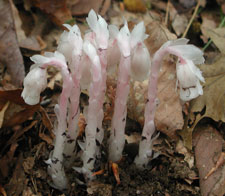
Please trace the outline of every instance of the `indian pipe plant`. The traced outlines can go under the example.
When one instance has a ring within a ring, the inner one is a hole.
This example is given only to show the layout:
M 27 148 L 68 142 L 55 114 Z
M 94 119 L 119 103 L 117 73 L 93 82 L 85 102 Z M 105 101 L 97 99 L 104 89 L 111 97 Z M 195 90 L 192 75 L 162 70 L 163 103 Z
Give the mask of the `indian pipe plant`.
M 76 156 L 76 144 L 78 143 L 83 152 L 81 157 L 83 164 L 82 168 L 73 167 L 77 171 L 83 173 L 86 180 L 94 179 L 93 174 L 96 158 L 101 155 L 100 148 L 104 135 L 102 124 L 104 114 L 103 110 L 106 88 L 107 71 L 116 70 L 118 65 L 116 94 L 109 141 L 109 161 L 118 161 L 122 158 L 122 154 L 125 142 L 125 130 L 127 111 L 127 100 L 129 93 L 130 80 L 136 80 L 141 81 L 149 79 L 148 92 L 144 114 L 145 120 L 138 154 L 134 161 L 138 168 L 145 168 L 149 161 L 152 155 L 152 148 L 153 142 L 157 135 L 153 137 L 155 130 L 154 118 L 157 105 L 157 84 L 159 72 L 162 62 L 164 56 L 168 54 L 174 55 L 178 57 L 176 68 L 177 76 L 177 85 L 179 85 L 180 95 L 180 99 L 184 102 L 195 98 L 204 93 L 200 82 L 204 82 L 201 71 L 194 65 L 204 63 L 203 52 L 193 45 L 187 44 L 188 40 L 184 38 L 166 42 L 154 55 L 151 61 L 149 52 L 143 41 L 148 37 L 145 33 L 145 27 L 143 22 L 138 23 L 130 33 L 126 20 L 120 31 L 116 25 L 108 25 L 102 17 L 91 10 L 87 18 L 87 22 L 90 28 L 85 34 L 83 39 L 78 25 L 71 26 L 65 23 L 67 30 L 62 33 L 57 50 L 53 53 L 47 52 L 43 55 L 35 55 L 30 58 L 35 63 L 31 67 L 29 72 L 24 80 L 24 88 L 22 96 L 27 104 L 33 105 L 39 103 L 40 99 L 40 93 L 47 87 L 47 67 L 53 66 L 59 69 L 62 75 L 63 81 L 62 91 L 58 103 L 55 107 L 55 112 L 57 119 L 57 123 L 54 127 L 55 137 L 54 150 L 50 153 L 50 157 L 46 162 L 48 165 L 48 173 L 52 179 L 52 186 L 60 190 L 68 189 L 68 180 L 65 173 L 65 168 L 71 167 Z M 78 120 L 80 113 L 79 105 L 81 92 L 85 88 L 89 94 L 89 102 L 87 108 L 83 111 L 87 124 L 85 130 L 85 138 L 83 142 L 77 140 L 79 130 L 78 125 Z

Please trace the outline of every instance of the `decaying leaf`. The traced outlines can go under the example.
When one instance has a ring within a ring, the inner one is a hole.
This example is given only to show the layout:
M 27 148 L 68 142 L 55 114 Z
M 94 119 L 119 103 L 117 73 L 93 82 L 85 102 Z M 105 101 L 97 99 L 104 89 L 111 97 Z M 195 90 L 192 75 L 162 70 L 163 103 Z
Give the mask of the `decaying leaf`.
M 221 27 L 223 28 L 209 29 L 208 30 L 207 28 L 206 33 L 212 40 L 217 47 L 220 51 L 221 53 L 225 54 L 225 27 Z
M 182 109 L 179 98 L 179 93 L 175 92 L 176 80 L 176 71 L 175 60 L 169 56 L 164 58 L 165 59 L 162 65 L 161 70 L 159 75 L 158 86 L 158 93 L 159 105 L 158 105 L 155 118 L 156 128 L 172 138 L 177 138 L 176 131 L 183 128 L 183 122 Z M 148 81 L 141 82 L 135 82 L 131 89 L 130 96 L 128 102 L 128 116 L 133 119 L 136 120 L 143 125 L 144 119 L 144 110 L 147 92 Z M 167 41 L 172 39 L 176 39 L 176 36 L 168 31 L 168 29 L 156 22 L 151 22 L 147 27 L 147 34 L 149 34 L 149 38 L 147 39 L 146 44 L 152 57 L 155 52 L 161 45 Z
M 195 99 L 190 102 L 190 112 L 188 116 L 185 121 L 184 129 L 180 133 L 185 142 L 185 146 L 191 149 L 192 147 L 192 133 L 195 127 L 200 120 L 206 117 L 213 119 L 215 121 L 221 121 L 225 122 L 225 93 L 224 95 L 225 89 L 225 56 L 223 55 L 218 58 L 214 64 L 208 65 L 201 65 L 200 68 L 202 71 L 206 81 L 204 85 L 203 91 L 203 95 Z
M 18 125 L 25 121 L 29 118 L 33 116 L 34 112 L 36 112 L 39 108 L 40 107 L 39 104 L 32 106 L 26 104 L 21 96 L 22 90 L 23 89 L 16 89 L 18 90 L 0 91 L 0 110 L 2 110 L 7 102 L 9 102 L 9 104 L 4 114 L 3 127 L 11 127 L 15 125 Z
M 52 0 L 30 0 L 31 4 L 32 5 L 39 8 L 41 10 L 45 13 L 51 18 L 54 23 L 60 26 L 66 22 L 72 19 L 72 16 L 70 11 L 67 6 L 66 0 L 55 0 L 53 4 Z
M 103 16 L 109 8 L 111 3 L 111 0 L 81 0 L 79 1 L 74 1 L 76 2 L 72 5 L 71 10 L 72 15 L 74 15 L 76 16 L 88 14 L 88 12 L 92 9 L 97 13 L 101 14 Z
M 220 167 L 206 179 L 205 178 L 205 177 L 212 168 L 215 167 L 216 163 L 218 160 L 221 154 L 224 143 L 222 136 L 221 136 L 217 130 L 210 126 L 201 126 L 199 125 L 193 135 L 193 143 L 195 147 L 195 151 L 196 165 L 198 169 L 199 173 L 200 180 L 201 194 L 203 196 L 210 196 L 208 195 L 214 196 L 212 195 L 220 196 L 224 195 L 225 191 L 225 166 Z
M 134 12 L 138 12 L 145 13 L 147 9 L 146 10 L 146 6 L 143 0 L 124 0 L 124 4 L 126 9 L 129 11 Z
M 208 37 L 209 39 L 207 32 L 207 31 L 210 27 L 210 29 L 215 29 L 218 25 L 215 20 L 215 14 L 214 12 L 216 11 L 212 12 L 206 11 L 208 12 L 205 12 L 201 13 L 201 17 L 202 21 L 201 25 L 200 29 L 201 27 L 201 33 L 202 31 L 201 39 L 205 42 L 203 43 L 207 43 L 208 41 Z
M 14 20 L 15 28 L 19 45 L 22 48 L 24 48 L 36 51 L 41 51 L 39 50 L 43 49 L 43 45 L 40 44 L 42 43 L 39 43 L 38 39 L 34 36 L 27 37 L 23 29 L 22 28 L 22 22 L 19 13 L 17 9 L 13 3 L 14 2 L 10 1 L 11 5 L 13 18 Z
M 6 66 L 12 78 L 12 83 L 19 87 L 20 86 L 22 85 L 23 80 L 25 76 L 24 65 L 22 56 L 19 48 L 18 43 L 16 36 L 14 24 L 12 15 L 11 10 L 10 4 L 8 0 L 4 0 L 0 1 L 0 53 L 0 63 Z

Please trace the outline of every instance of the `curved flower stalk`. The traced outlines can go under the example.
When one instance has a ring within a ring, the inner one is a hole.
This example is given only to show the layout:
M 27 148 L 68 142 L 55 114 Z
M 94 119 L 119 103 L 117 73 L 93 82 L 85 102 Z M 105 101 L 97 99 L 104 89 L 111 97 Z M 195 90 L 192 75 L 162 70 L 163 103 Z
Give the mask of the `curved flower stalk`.
M 152 137 L 155 130 L 154 118 L 157 104 L 156 98 L 157 96 L 157 84 L 160 67 L 164 56 L 168 54 L 172 54 L 178 56 L 177 71 L 177 77 L 180 89 L 180 98 L 184 101 L 188 101 L 202 94 L 203 92 L 202 88 L 199 81 L 205 82 L 203 76 L 202 78 L 201 71 L 193 64 L 199 64 L 204 62 L 204 59 L 202 51 L 193 45 L 187 45 L 188 40 L 184 38 L 180 39 L 166 42 L 155 54 L 153 58 L 151 71 L 149 80 L 148 93 L 148 97 L 145 109 L 145 121 L 142 133 L 142 139 L 139 146 L 139 151 L 138 155 L 135 159 L 135 162 L 138 167 L 142 168 L 147 165 L 152 154 L 152 143 L 154 139 Z
M 101 90 L 100 101 L 99 99 L 100 106 L 98 114 L 98 129 L 97 136 L 96 134 L 97 139 L 100 143 L 101 145 L 104 135 L 103 129 L 102 127 L 102 123 L 104 115 L 103 108 L 104 101 L 106 89 L 106 83 L 107 75 L 106 71 L 107 63 L 107 52 L 109 36 L 108 24 L 106 22 L 99 14 L 98 17 L 94 11 L 95 10 L 91 10 L 88 15 L 87 19 L 86 19 L 89 26 L 93 32 L 93 37 L 95 38 L 95 42 L 98 50 L 97 52 L 100 59 L 102 80 Z
M 101 94 L 102 84 L 101 66 L 99 57 L 97 54 L 96 50 L 92 44 L 88 41 L 84 41 L 83 50 L 85 54 L 90 60 L 92 65 L 91 66 L 92 81 L 89 88 L 89 105 L 87 111 L 87 125 L 85 131 L 86 140 L 85 141 L 85 146 L 84 151 L 82 156 L 83 162 L 83 166 L 82 171 L 85 175 L 86 178 L 89 179 L 93 178 L 92 173 L 93 168 L 94 170 L 94 165 L 96 157 L 97 147 L 96 140 L 96 136 L 98 125 L 98 114 L 100 106 L 100 102 L 99 102 Z
M 45 56 L 37 55 L 32 56 L 31 59 L 35 64 L 31 68 L 31 72 L 27 76 L 24 82 L 24 89 L 22 95 L 25 101 L 28 100 L 29 95 L 26 94 L 27 90 L 31 88 L 36 89 L 36 86 L 29 86 L 34 83 L 32 81 L 32 76 L 35 70 L 41 69 L 46 72 L 47 66 L 53 66 L 60 69 L 63 79 L 63 87 L 61 95 L 59 100 L 59 104 L 55 108 L 57 118 L 58 122 L 58 126 L 55 129 L 56 138 L 55 142 L 54 149 L 48 161 L 45 162 L 48 164 L 48 172 L 52 179 L 54 187 L 61 190 L 65 189 L 68 185 L 68 181 L 65 175 L 63 164 L 63 151 L 64 147 L 65 139 L 64 135 L 67 128 L 67 114 L 68 100 L 72 87 L 72 79 L 69 73 L 65 59 L 65 58 L 60 52 L 53 53 L 45 53 Z M 37 93 L 40 93 L 41 86 L 43 91 L 45 85 L 38 85 Z M 43 81 L 46 80 L 45 75 L 41 74 Z M 36 103 L 33 102 L 33 104 L 37 104 L 40 100 L 36 99 Z M 27 103 L 30 104 L 29 100 Z M 31 83 L 28 82 L 31 81 Z M 45 82 L 42 83 L 45 84 Z
M 117 40 L 121 53 L 121 58 L 119 68 L 116 95 L 114 112 L 112 120 L 112 130 L 109 141 L 109 159 L 113 161 L 119 161 L 122 157 L 122 152 L 124 147 L 125 141 L 125 137 L 124 133 L 126 120 L 127 108 L 126 104 L 129 92 L 129 86 L 130 76 L 137 80 L 141 81 L 145 79 L 149 75 L 150 61 L 150 56 L 148 51 L 143 42 L 147 37 L 145 30 L 144 23 L 142 22 L 135 26 L 130 35 L 130 33 L 126 21 L 124 27 L 120 31 L 117 36 Z M 116 30 L 113 31 L 116 33 Z
M 63 54 L 66 58 L 68 62 L 68 67 L 70 68 L 72 76 L 73 81 L 73 85 L 69 99 L 70 100 L 68 110 L 68 132 L 66 132 L 66 142 L 64 150 L 64 159 L 65 157 L 64 163 L 66 167 L 69 167 L 73 161 L 75 157 L 75 149 L 76 141 L 78 134 L 79 130 L 78 129 L 78 121 L 80 113 L 79 105 L 80 93 L 81 93 L 80 88 L 81 70 L 81 66 L 82 48 L 83 42 L 79 28 L 77 25 L 71 26 L 67 24 L 63 25 L 70 31 L 64 31 L 60 38 L 59 43 L 57 50 Z

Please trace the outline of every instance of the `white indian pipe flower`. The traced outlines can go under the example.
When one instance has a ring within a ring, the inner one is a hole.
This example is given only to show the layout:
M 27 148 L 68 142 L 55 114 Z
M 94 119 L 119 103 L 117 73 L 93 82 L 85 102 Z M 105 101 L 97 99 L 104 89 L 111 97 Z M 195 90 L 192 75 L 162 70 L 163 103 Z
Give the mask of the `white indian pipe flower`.
M 108 45 L 109 33 L 106 21 L 99 15 L 97 16 L 94 10 L 91 10 L 89 13 L 87 18 L 86 19 L 87 22 L 92 31 L 95 33 L 96 38 L 96 42 L 98 46 L 98 48 L 105 49 L 107 49 Z
M 47 84 L 46 69 L 42 67 L 41 66 L 46 63 L 47 63 L 53 59 L 54 58 L 55 58 L 61 61 L 65 62 L 65 58 L 61 53 L 57 52 L 53 53 L 49 52 L 47 52 L 43 55 L 45 56 L 39 55 L 35 55 L 29 58 L 36 64 L 31 65 L 30 71 L 27 75 L 24 80 L 24 89 L 21 95 L 24 99 L 27 104 L 32 105 L 39 103 L 40 99 L 40 93 L 46 88 Z
M 30 105 L 34 105 L 39 103 L 40 99 L 40 93 L 46 88 L 47 84 L 46 70 L 39 67 L 35 65 L 36 67 L 33 68 L 27 75 L 24 80 L 24 88 L 21 96 L 22 96 L 25 102 Z
M 200 70 L 194 65 L 193 61 L 189 60 L 185 60 L 185 62 L 181 63 L 182 62 L 177 63 L 176 70 L 177 68 L 177 78 L 179 83 L 180 89 L 180 99 L 184 101 L 189 101 L 203 94 L 203 90 L 201 85 L 200 82 L 205 82 L 205 81 Z
M 176 41 L 172 42 L 171 40 L 169 44 L 167 44 L 167 48 L 168 52 L 177 56 L 178 56 L 179 60 L 176 66 L 177 74 L 177 78 L 180 89 L 180 99 L 183 101 L 189 101 L 203 94 L 203 90 L 201 85 L 200 82 L 205 82 L 205 81 L 200 70 L 194 65 L 196 64 L 200 64 L 204 63 L 204 60 L 203 53 L 200 49 L 193 45 L 187 45 L 185 44 L 189 41 L 188 40 L 183 38 L 184 39 L 179 39 Z

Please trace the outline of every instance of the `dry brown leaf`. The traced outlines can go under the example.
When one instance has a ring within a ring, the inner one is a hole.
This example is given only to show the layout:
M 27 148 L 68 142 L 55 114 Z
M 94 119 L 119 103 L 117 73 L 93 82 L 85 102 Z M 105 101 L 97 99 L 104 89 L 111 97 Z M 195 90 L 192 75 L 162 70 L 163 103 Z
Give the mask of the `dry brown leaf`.
M 145 13 L 147 9 L 146 8 L 145 2 L 142 0 L 124 0 L 124 4 L 126 9 L 129 11 L 134 12 L 138 12 Z
M 206 31 L 206 35 L 208 35 L 212 40 L 216 46 L 220 51 L 221 53 L 225 54 L 225 27 L 221 27 L 223 28 L 218 28 L 214 29 L 208 28 Z
M 45 13 L 51 18 L 53 22 L 59 26 L 60 26 L 66 22 L 72 20 L 72 16 L 70 11 L 67 6 L 66 0 L 54 0 L 54 4 L 52 1 L 53 0 L 30 0 L 30 2 L 33 6 L 37 7 Z
M 164 133 L 170 137 L 176 139 L 177 137 L 176 130 L 182 129 L 183 125 L 183 121 L 182 108 L 180 103 L 179 94 L 175 91 L 176 81 L 176 75 L 175 60 L 169 57 L 165 57 L 159 76 L 158 85 L 158 93 L 159 105 L 158 105 L 155 118 L 156 128 Z M 135 82 L 131 89 L 130 96 L 128 102 L 128 116 L 133 119 L 136 120 L 143 125 L 144 119 L 144 110 L 147 92 L 148 81 L 141 82 Z M 146 44 L 152 56 L 159 47 L 168 40 L 175 39 L 176 37 L 175 35 L 170 33 L 166 27 L 156 22 L 152 22 L 147 27 L 147 34 L 149 34 L 149 38 L 147 39 Z
M 4 116 L 3 127 L 11 127 L 15 125 L 18 125 L 25 121 L 29 118 L 33 116 L 34 112 L 38 111 L 40 106 L 39 104 L 32 106 L 26 104 L 21 96 L 22 90 L 23 89 L 16 89 L 18 90 L 0 91 L 0 111 L 4 107 L 7 102 L 9 102 L 9 105 L 6 110 Z
M 41 51 L 39 50 L 43 49 L 41 45 L 37 39 L 37 38 L 33 36 L 29 37 L 26 36 L 24 30 L 22 28 L 22 22 L 19 13 L 17 9 L 13 3 L 14 2 L 10 1 L 12 9 L 12 12 L 14 20 L 15 26 L 17 37 L 19 44 L 20 47 L 36 51 Z
M 215 195 L 218 196 L 222 196 L 225 192 L 225 166 L 223 167 L 218 168 L 213 174 L 206 179 L 204 179 L 205 177 L 208 173 L 215 165 L 222 151 L 223 143 L 224 142 L 222 137 L 218 132 L 217 130 L 209 126 L 204 126 L 206 127 L 199 126 L 193 135 L 193 141 L 195 148 L 196 165 L 199 171 L 201 192 L 202 196 L 206 196 L 210 195 L 211 196 Z
M 184 14 L 176 14 L 176 15 L 172 22 L 172 26 L 174 30 L 175 31 L 177 36 L 179 36 L 184 33 L 185 30 L 188 24 L 188 20 L 186 15 Z
M 80 1 L 74 1 L 76 2 L 72 5 L 71 10 L 72 15 L 78 16 L 80 15 L 84 15 L 88 14 L 88 12 L 92 9 L 97 13 L 101 14 L 103 16 L 109 8 L 111 3 L 111 0 L 90 0 L 82 0 Z
M 17 87 L 22 86 L 22 83 L 25 76 L 24 66 L 23 59 L 21 54 L 16 36 L 16 34 L 12 15 L 11 11 L 10 2 L 7 0 L 4 0 L 0 1 L 0 53 L 0 63 L 1 63 L 6 66 L 12 78 L 12 83 L 16 85 Z
M 225 60 L 225 56 L 223 55 L 218 58 L 214 64 L 208 65 L 201 65 L 200 68 L 202 71 L 206 81 L 204 85 L 203 91 L 203 95 L 195 99 L 190 102 L 190 112 L 188 116 L 185 121 L 184 129 L 180 133 L 185 143 L 185 146 L 191 149 L 192 147 L 192 133 L 195 127 L 200 120 L 206 117 L 212 118 L 215 121 L 221 121 L 225 122 L 225 112 L 224 114 L 225 106 L 225 98 L 224 94 L 225 90 L 225 66 L 224 68 Z
M 201 30 L 202 34 L 201 39 L 205 42 L 203 43 L 207 43 L 208 42 L 208 38 L 209 38 L 207 35 L 207 29 L 215 29 L 217 26 L 217 24 L 215 20 L 215 13 L 210 12 L 206 11 L 208 12 L 203 12 L 201 15 L 202 22 L 201 25 Z

